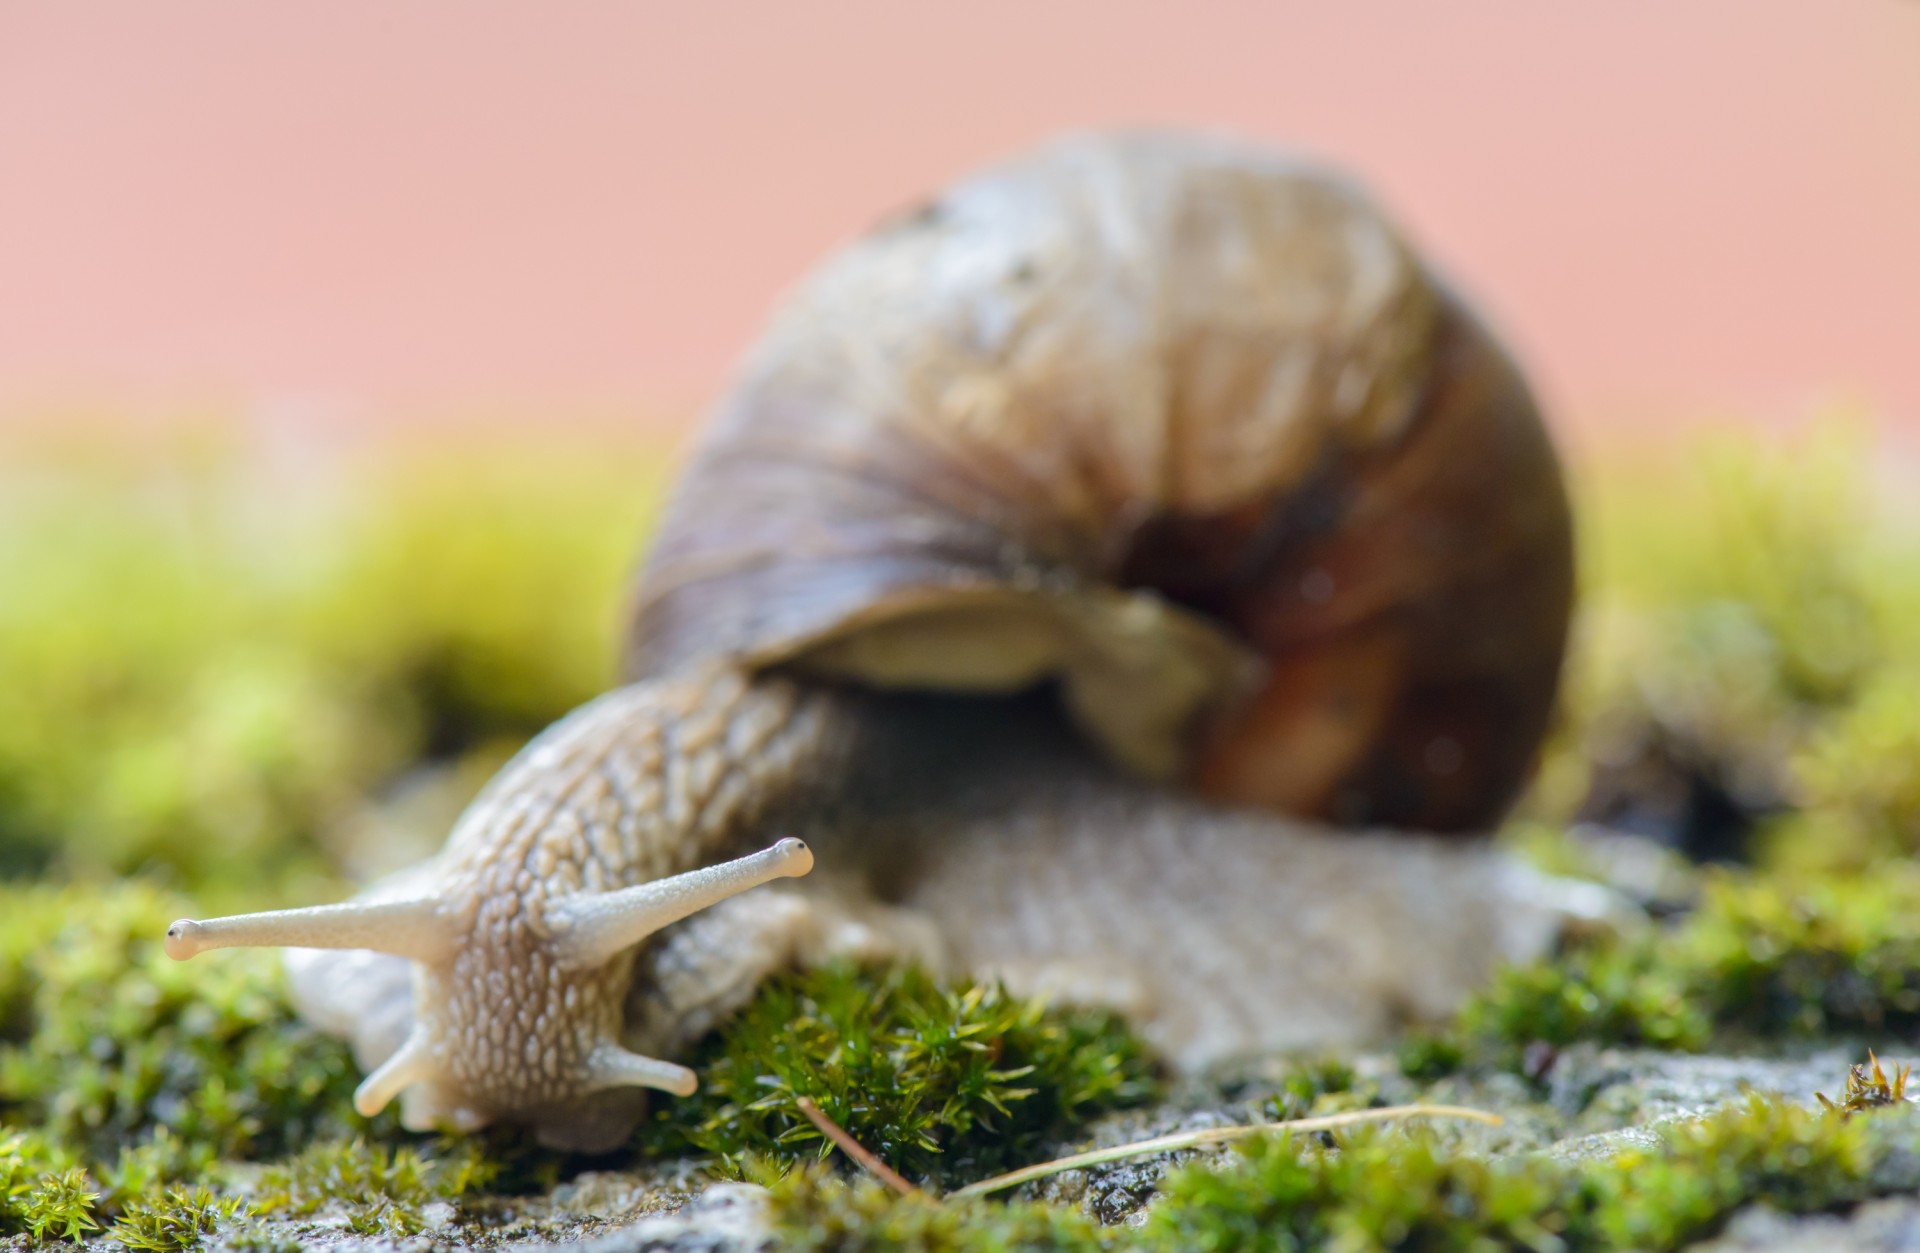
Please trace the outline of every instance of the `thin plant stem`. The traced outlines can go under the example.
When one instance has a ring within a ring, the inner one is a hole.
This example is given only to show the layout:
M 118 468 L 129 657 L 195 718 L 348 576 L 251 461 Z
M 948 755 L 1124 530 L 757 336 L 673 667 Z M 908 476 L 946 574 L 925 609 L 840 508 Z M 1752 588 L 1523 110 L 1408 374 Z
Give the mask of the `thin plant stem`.
M 1154 1154 L 1218 1144 L 1269 1131 L 1292 1133 L 1331 1130 L 1359 1124 L 1422 1118 L 1460 1118 L 1498 1126 L 1504 1120 L 1488 1112 L 1463 1106 L 1414 1104 L 1259 1124 L 1213 1128 L 1173 1134 L 1105 1149 L 1094 1150 L 1034 1165 L 967 1185 L 948 1194 L 951 1199 L 982 1196 L 1072 1169 Z
M 809 1098 L 803 1096 L 796 1099 L 796 1105 L 817 1129 L 858 1165 L 903 1196 L 917 1196 L 921 1191 L 873 1154 L 841 1127 Z

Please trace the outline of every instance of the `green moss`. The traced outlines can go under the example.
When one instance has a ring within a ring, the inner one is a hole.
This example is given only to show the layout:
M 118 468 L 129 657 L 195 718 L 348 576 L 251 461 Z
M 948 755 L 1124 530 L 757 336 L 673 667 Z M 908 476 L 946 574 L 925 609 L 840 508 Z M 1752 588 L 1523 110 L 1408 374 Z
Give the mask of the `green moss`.
M 0 872 L 53 866 L 85 874 L 166 865 L 192 884 L 245 882 L 255 895 L 313 885 L 329 835 L 360 799 L 422 760 L 474 751 L 497 758 L 496 738 L 516 743 L 610 682 L 622 589 L 656 498 L 663 461 L 657 450 L 576 435 L 482 441 L 461 449 L 389 446 L 359 458 L 302 458 L 298 469 L 234 434 L 206 429 L 60 445 L 50 437 L 0 453 L 0 716 Z
M 1346 1137 L 1334 1153 L 1277 1138 L 1252 1142 L 1227 1170 L 1208 1165 L 1187 1168 L 1168 1179 L 1144 1234 L 1149 1247 L 1272 1250 L 1318 1247 L 1453 1249 L 1524 1248 L 1671 1250 L 1709 1234 L 1739 1207 L 1760 1198 L 1785 1213 L 1815 1212 L 1858 1201 L 1872 1193 L 1869 1144 L 1842 1123 L 1791 1105 L 1755 1099 L 1697 1122 L 1679 1123 L 1664 1133 L 1659 1147 L 1579 1166 L 1536 1157 L 1497 1163 L 1443 1154 L 1421 1133 L 1380 1132 Z
M 1693 1051 L 1760 1038 L 1909 1033 L 1920 1027 L 1920 872 L 1891 865 L 1872 876 L 1817 876 L 1809 879 L 1727 872 L 1708 877 L 1697 910 L 1676 924 L 1627 939 L 1595 943 L 1549 962 L 1506 970 L 1463 1008 L 1454 1030 L 1417 1038 L 1402 1049 L 1403 1070 L 1416 1077 L 1434 1077 L 1469 1060 L 1518 1067 L 1529 1044 L 1565 1045 L 1585 1041 Z
M 1446 1156 L 1424 1137 L 1388 1134 L 1347 1137 L 1333 1153 L 1277 1137 L 1250 1142 L 1224 1170 L 1209 1163 L 1180 1170 L 1163 1182 L 1161 1202 L 1152 1210 L 1142 1241 L 1147 1248 L 1281 1251 L 1308 1248 L 1460 1249 L 1547 1246 L 1574 1233 L 1583 1216 L 1578 1207 L 1579 1192 L 1566 1172 L 1545 1165 L 1528 1169 L 1497 1167 L 1475 1158 Z
M 174 1188 L 157 1197 L 132 1198 L 107 1235 L 130 1249 L 146 1253 L 168 1253 L 197 1247 L 205 1236 L 213 1234 L 222 1224 L 234 1220 L 243 1212 L 243 1205 L 236 1199 L 219 1199 L 205 1187 L 191 1189 Z
M 432 1150 L 347 1139 L 370 1126 L 350 1111 L 358 1072 L 344 1046 L 299 1024 L 284 1003 L 277 954 L 235 951 L 217 961 L 171 962 L 156 940 L 184 905 L 154 888 L 132 883 L 104 892 L 38 887 L 0 889 L 0 949 L 7 973 L 0 1016 L 10 1027 L 0 1047 L 0 1122 L 39 1129 L 16 1171 L 24 1187 L 37 1187 L 58 1170 L 85 1165 L 100 1185 L 98 1212 L 147 1239 L 185 1238 L 178 1190 L 221 1177 L 221 1162 L 271 1159 L 317 1143 L 267 1172 L 258 1197 L 262 1212 L 300 1214 L 340 1199 L 355 1230 L 393 1234 L 420 1230 L 422 1205 L 488 1187 L 551 1184 L 556 1160 L 494 1139 L 469 1138 Z M 688 1102 L 663 1102 L 643 1137 L 654 1152 L 696 1152 L 735 1162 L 748 1151 L 796 1157 L 825 1147 L 792 1102 L 808 1094 L 863 1140 L 910 1171 L 929 1174 L 940 1163 L 975 1174 L 1022 1160 L 1039 1142 L 1092 1113 L 1146 1096 L 1153 1088 L 1143 1046 L 1115 1020 L 1098 1014 L 1048 1012 L 989 988 L 944 986 L 915 971 L 865 972 L 840 968 L 772 982 L 728 1029 L 703 1047 L 703 1095 Z M 393 1115 L 383 1115 L 370 1130 L 391 1138 Z
M 36 1239 L 57 1238 L 73 1241 L 98 1228 L 94 1213 L 99 1196 L 83 1169 L 70 1168 L 41 1176 L 20 1200 L 22 1222 Z
M 255 1187 L 254 1206 L 262 1214 L 309 1216 L 333 1205 L 344 1209 L 349 1229 L 361 1235 L 412 1235 L 426 1229 L 423 1207 L 433 1202 L 454 1200 L 490 1186 L 499 1171 L 480 1141 L 471 1139 L 444 1141 L 429 1153 L 412 1146 L 384 1146 L 359 1140 L 326 1142 L 309 1148 L 262 1173 Z
M 344 1046 L 297 1023 L 282 994 L 277 953 L 223 953 L 220 960 L 177 963 L 163 957 L 157 941 L 168 922 L 186 912 L 182 902 L 134 883 L 103 892 L 36 887 L 0 889 L 0 947 L 14 966 L 2 1015 L 14 1028 L 0 1048 L 0 1120 L 40 1127 L 53 1139 L 104 1162 L 167 1131 L 171 1138 L 152 1155 L 177 1157 L 170 1174 L 219 1157 L 274 1155 L 323 1133 L 364 1126 L 349 1107 L 358 1072 Z M 149 1173 L 157 1167 L 136 1157 L 126 1169 Z
M 1763 441 L 1735 433 L 1696 442 L 1684 455 L 1638 447 L 1631 458 L 1588 467 L 1578 484 L 1583 596 L 1560 722 L 1526 812 L 1554 829 L 1580 818 L 1647 832 L 1716 859 L 1760 855 L 1784 863 L 1857 868 L 1894 851 L 1920 849 L 1920 806 L 1897 763 L 1902 745 L 1920 742 L 1911 678 L 1920 672 L 1920 638 L 1907 628 L 1920 604 L 1920 532 L 1874 489 L 1871 445 L 1856 427 L 1829 422 L 1796 439 Z
M 735 1173 L 747 1153 L 790 1159 L 831 1149 L 794 1103 L 804 1095 L 896 1170 L 919 1177 L 939 1170 L 979 1175 L 1018 1161 L 1041 1141 L 1093 1113 L 1142 1099 L 1153 1090 L 1145 1050 L 1135 1036 L 1111 1014 L 1050 1010 L 1011 998 L 996 987 L 941 984 L 918 970 L 867 971 L 841 966 L 770 981 L 742 1014 L 699 1048 L 690 1062 L 702 1076 L 701 1092 L 686 1100 L 661 1102 L 642 1134 L 652 1152 L 708 1154 Z
M 1867 877 L 1784 880 L 1726 876 L 1710 884 L 1700 911 L 1679 931 L 1676 963 L 1689 973 L 1698 993 L 1719 1024 L 1757 1034 L 1909 1033 L 1920 1024 L 1920 876 L 1910 867 L 1888 866 Z
M 103 1207 L 117 1212 L 137 1198 L 162 1196 L 169 1185 L 186 1181 L 214 1169 L 214 1155 L 208 1146 L 190 1144 L 181 1140 L 163 1126 L 146 1138 L 135 1143 L 121 1146 L 116 1156 L 98 1167 L 104 1187 Z
M 815 1172 L 799 1171 L 773 1186 L 773 1216 L 782 1247 L 880 1250 L 1099 1249 L 1277 1251 L 1315 1248 L 1453 1250 L 1531 1249 L 1592 1250 L 1630 1248 L 1660 1253 L 1713 1234 L 1739 1207 L 1761 1200 L 1787 1214 L 1842 1208 L 1903 1184 L 1875 1181 L 1875 1159 L 1914 1141 L 1913 1121 L 1875 1142 L 1858 1127 L 1788 1104 L 1754 1098 L 1700 1120 L 1671 1125 L 1653 1147 L 1580 1163 L 1526 1156 L 1497 1162 L 1442 1151 L 1431 1136 L 1418 1130 L 1365 1131 L 1336 1138 L 1334 1147 L 1276 1136 L 1251 1140 L 1226 1157 L 1184 1167 L 1167 1176 L 1143 1226 L 1135 1230 L 1098 1228 L 1074 1214 L 1031 1202 L 941 1204 L 925 1197 L 902 1198 L 864 1180 L 846 1185 Z
M 8 1131 L 0 1134 L 0 1234 L 29 1232 L 38 1239 L 50 1236 L 72 1240 L 99 1226 L 94 1215 L 98 1195 L 84 1171 L 75 1166 L 71 1157 L 34 1132 Z
M 109 1235 L 132 1248 L 155 1251 L 190 1247 L 233 1207 L 200 1186 L 227 1159 L 276 1155 L 315 1135 L 368 1125 L 350 1111 L 357 1072 L 344 1046 L 299 1025 L 285 1004 L 276 954 L 224 953 L 221 961 L 182 964 L 163 958 L 156 938 L 184 910 L 182 902 L 146 885 L 129 884 L 101 891 L 41 886 L 0 888 L 0 1126 L 12 1126 L 0 1143 L 0 1228 L 71 1238 L 117 1217 Z
M 1812 724 L 1786 753 L 1786 772 L 1793 802 L 1792 809 L 1773 817 L 1761 830 L 1762 856 L 1770 863 L 1798 871 L 1866 870 L 1881 860 L 1920 853 L 1920 775 L 1911 765 L 1920 755 L 1920 659 L 1904 658 L 1880 671 L 1854 701 Z
M 775 1184 L 772 1191 L 770 1216 L 777 1233 L 777 1247 L 803 1253 L 1010 1253 L 1023 1250 L 1056 1250 L 1079 1253 L 1123 1247 L 1120 1233 L 1102 1228 L 1074 1212 L 1041 1203 L 983 1201 L 943 1203 L 928 1197 L 902 1197 L 866 1179 L 846 1182 L 821 1169 L 800 1168 Z
M 1700 1122 L 1679 1123 L 1666 1130 L 1660 1151 L 1631 1151 L 1609 1161 L 1591 1180 L 1596 1194 L 1589 1247 L 1671 1250 L 1712 1233 L 1737 1207 L 1760 1200 L 1781 1213 L 1815 1213 L 1857 1202 L 1875 1193 L 1870 1173 L 1874 1148 L 1859 1128 L 1804 1108 L 1755 1098 Z
M 1491 1163 L 1469 1156 L 1446 1156 L 1421 1132 L 1373 1132 L 1345 1137 L 1332 1153 L 1278 1137 L 1251 1142 L 1228 1168 L 1192 1166 L 1168 1178 L 1143 1235 L 1149 1247 L 1266 1250 L 1321 1247 L 1450 1249 L 1535 1248 L 1667 1250 L 1709 1235 L 1739 1207 L 1760 1199 L 1786 1213 L 1816 1212 L 1855 1202 L 1872 1194 L 1870 1145 L 1839 1122 L 1792 1105 L 1755 1099 L 1703 1119 L 1670 1126 L 1658 1146 L 1594 1162 L 1566 1163 L 1535 1157 Z
M 1401 1040 L 1396 1051 L 1396 1063 L 1401 1073 L 1407 1078 L 1423 1082 L 1430 1082 L 1455 1073 L 1466 1064 L 1466 1048 L 1456 1034 L 1446 1031 L 1420 1030 L 1408 1034 Z
M 1694 1050 L 1704 1047 L 1711 1037 L 1713 1021 L 1693 998 L 1691 973 L 1666 966 L 1649 950 L 1636 945 L 1580 954 L 1562 961 L 1504 970 L 1462 1009 L 1451 1049 L 1458 1054 L 1515 1068 L 1522 1064 L 1526 1048 L 1535 1043 L 1562 1046 L 1583 1041 Z
M 1349 1061 L 1337 1055 L 1329 1054 L 1299 1059 L 1288 1066 L 1275 1094 L 1263 1103 L 1263 1114 L 1271 1120 L 1283 1120 L 1369 1107 L 1379 1102 L 1378 1084 L 1361 1079 Z

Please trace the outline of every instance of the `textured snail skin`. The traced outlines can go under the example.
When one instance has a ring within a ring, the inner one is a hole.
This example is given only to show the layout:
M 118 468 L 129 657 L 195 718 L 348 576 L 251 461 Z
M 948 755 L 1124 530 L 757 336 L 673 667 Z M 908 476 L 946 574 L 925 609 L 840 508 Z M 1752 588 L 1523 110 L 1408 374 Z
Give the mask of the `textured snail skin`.
M 408 1126 L 523 1122 L 562 1147 L 606 1148 L 630 1131 L 645 1086 L 687 1092 L 695 1077 L 668 1060 L 742 1002 L 769 971 L 839 955 L 903 957 L 1129 1011 L 1175 1063 L 1193 1068 L 1256 1049 L 1356 1041 L 1450 1010 L 1495 964 L 1541 951 L 1567 919 L 1604 916 L 1610 904 L 1517 869 L 1476 839 L 1326 826 L 1481 832 L 1511 803 L 1547 723 L 1573 587 L 1570 527 L 1558 469 L 1526 387 L 1498 347 L 1355 189 L 1298 161 L 1228 140 L 1145 133 L 1072 138 L 968 181 L 844 250 L 787 301 L 709 425 L 676 491 L 636 596 L 627 662 L 632 681 L 543 733 L 474 801 L 441 856 L 343 906 L 175 924 L 174 955 L 230 944 L 290 944 L 295 999 L 310 1020 L 351 1040 L 370 1074 L 357 1103 L 369 1113 L 398 1093 Z

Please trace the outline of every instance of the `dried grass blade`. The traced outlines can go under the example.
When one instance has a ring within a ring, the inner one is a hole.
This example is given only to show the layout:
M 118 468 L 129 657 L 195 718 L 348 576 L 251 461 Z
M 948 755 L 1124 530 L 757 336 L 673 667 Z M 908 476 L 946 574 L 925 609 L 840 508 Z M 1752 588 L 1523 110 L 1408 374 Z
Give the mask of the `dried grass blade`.
M 966 1185 L 949 1194 L 952 1199 L 985 1195 L 1067 1170 L 1158 1153 L 1212 1145 L 1270 1131 L 1307 1132 L 1330 1130 L 1366 1123 L 1396 1121 L 1415 1118 L 1460 1118 L 1500 1126 L 1501 1117 L 1471 1107 L 1415 1104 L 1259 1124 L 1214 1128 L 1175 1134 L 1064 1157 Z
M 809 1098 L 803 1096 L 796 1099 L 796 1105 L 817 1129 L 858 1165 L 900 1194 L 910 1196 L 919 1194 L 919 1190 L 851 1136 Z

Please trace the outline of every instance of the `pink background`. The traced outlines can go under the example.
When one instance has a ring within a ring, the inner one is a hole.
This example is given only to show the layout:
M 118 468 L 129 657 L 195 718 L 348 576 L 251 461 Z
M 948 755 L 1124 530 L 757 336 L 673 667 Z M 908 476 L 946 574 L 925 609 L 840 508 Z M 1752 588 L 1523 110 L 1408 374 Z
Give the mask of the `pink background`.
M 1338 3 L 1099 0 L 492 3 L 481 0 L 0 0 L 0 413 L 16 417 L 93 407 L 142 416 L 200 408 L 351 423 L 583 418 L 677 426 L 699 412 L 779 291 L 832 244 L 971 165 L 1065 127 L 1135 121 L 1198 122 L 1299 142 L 1359 170 L 1514 340 L 1565 424 L 1579 433 L 1733 414 L 1782 423 L 1839 400 L 1920 426 L 1920 0 L 1342 0 Z

